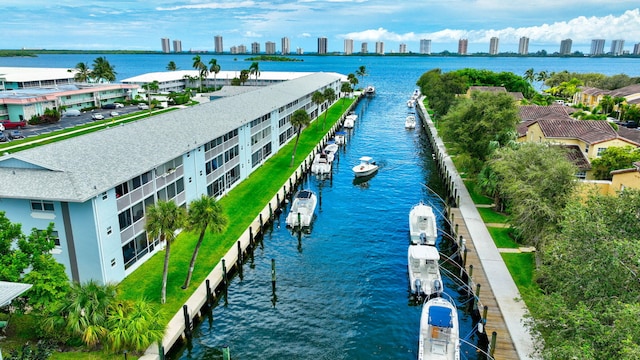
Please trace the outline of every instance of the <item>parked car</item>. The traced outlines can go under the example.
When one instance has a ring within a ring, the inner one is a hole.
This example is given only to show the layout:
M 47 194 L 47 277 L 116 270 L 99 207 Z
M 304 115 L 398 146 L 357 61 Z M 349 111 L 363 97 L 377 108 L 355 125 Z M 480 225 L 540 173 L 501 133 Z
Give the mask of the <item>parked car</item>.
M 9 141 L 8 137 L 3 133 L 5 132 L 0 132 L 0 142 L 7 142 Z
M 21 129 L 25 127 L 26 125 L 26 121 L 16 121 L 2 120 L 0 123 L 3 127 L 5 129 Z
M 148 110 L 149 108 L 150 107 L 146 104 L 141 103 L 139 104 L 138 105 L 138 109 L 143 110 Z
M 74 109 L 68 109 L 70 110 L 66 110 L 63 114 L 63 116 L 67 117 L 72 116 L 80 116 L 81 114 L 80 110 Z
M 102 105 L 102 109 L 116 109 L 116 104 L 114 103 L 110 103 L 112 104 L 106 104 Z
M 628 128 L 638 128 L 638 122 L 634 121 L 627 121 L 622 125 Z
M 102 113 L 95 113 L 91 115 L 91 118 L 94 120 L 100 120 L 104 119 L 104 117 Z
M 17 130 L 11 130 L 8 135 L 9 139 L 11 140 L 18 139 L 22 139 L 26 137 L 20 132 L 22 131 L 15 129 Z
M 124 104 L 120 103 L 113 103 L 115 104 L 115 108 L 124 108 Z
M 116 111 L 112 111 L 110 114 L 110 116 L 115 117 L 115 116 L 119 116 L 119 113 Z

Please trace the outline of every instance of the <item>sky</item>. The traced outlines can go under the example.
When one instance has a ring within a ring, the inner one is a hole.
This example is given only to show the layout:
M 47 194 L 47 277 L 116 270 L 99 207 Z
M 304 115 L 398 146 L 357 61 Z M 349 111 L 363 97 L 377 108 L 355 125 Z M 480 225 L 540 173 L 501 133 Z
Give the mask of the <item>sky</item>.
M 459 38 L 468 38 L 468 53 L 488 52 L 490 37 L 499 37 L 499 52 L 517 52 L 520 36 L 530 37 L 529 51 L 558 52 L 561 40 L 572 39 L 572 50 L 590 53 L 591 39 L 605 39 L 605 52 L 610 50 L 611 40 L 621 39 L 625 41 L 624 50 L 633 51 L 633 45 L 640 42 L 640 8 L 638 0 L 548 0 L 526 1 L 502 0 L 313 0 L 222 0 L 114 0 L 106 1 L 84 0 L 1 0 L 0 10 L 3 15 L 3 25 L 0 49 L 142 50 L 161 51 L 161 38 L 181 41 L 183 51 L 213 51 L 215 35 L 222 35 L 224 51 L 229 51 L 231 46 L 244 45 L 250 50 L 253 42 L 258 42 L 263 52 L 267 41 L 274 42 L 279 52 L 282 37 L 289 37 L 292 52 L 299 47 L 306 53 L 317 52 L 317 38 L 327 37 L 329 52 L 344 52 L 344 39 L 354 39 L 354 52 L 359 51 L 362 42 L 368 42 L 369 53 L 375 51 L 375 41 L 383 41 L 385 52 L 397 52 L 401 43 L 406 44 L 408 51 L 419 52 L 419 39 L 431 39 L 433 52 L 456 52 Z

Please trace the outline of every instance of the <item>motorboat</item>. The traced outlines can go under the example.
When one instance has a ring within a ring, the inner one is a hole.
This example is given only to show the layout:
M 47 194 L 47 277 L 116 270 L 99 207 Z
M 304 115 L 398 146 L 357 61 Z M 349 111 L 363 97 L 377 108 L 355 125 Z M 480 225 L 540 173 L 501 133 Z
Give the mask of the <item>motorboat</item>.
M 373 158 L 368 156 L 364 156 L 359 159 L 361 164 L 355 165 L 352 169 L 356 177 L 365 177 L 373 174 L 380 168 L 373 159 Z
M 368 85 L 365 90 L 365 94 L 370 96 L 375 95 L 375 87 L 371 85 Z
M 318 175 L 323 175 L 331 173 L 332 165 L 332 161 L 330 161 L 328 155 L 323 151 L 316 154 L 312 163 L 311 168 L 311 173 Z
M 329 162 L 333 162 L 334 159 L 339 149 L 339 145 L 335 143 L 335 141 L 329 143 L 324 147 L 323 151 L 326 155 Z
M 418 356 L 418 360 L 460 360 L 460 345 L 458 316 L 456 307 L 452 299 L 448 299 L 444 297 L 435 297 L 428 300 L 423 306 L 421 314 Z
M 343 127 L 347 129 L 351 129 L 354 128 L 356 118 L 349 115 L 345 118 L 343 125 Z
M 334 140 L 336 144 L 341 145 L 345 145 L 347 140 L 346 137 L 346 132 L 342 131 L 337 131 L 335 134 Z
M 409 99 L 407 102 L 407 107 L 409 108 L 413 108 L 415 105 L 415 100 L 413 99 Z
M 293 228 L 298 227 L 309 227 L 313 219 L 317 202 L 316 194 L 310 190 L 300 190 L 294 196 L 291 207 L 286 219 L 286 225 Z
M 405 122 L 405 128 L 408 129 L 415 129 L 416 125 L 416 116 L 411 114 L 407 116 Z
M 437 236 L 436 218 L 432 208 L 421 201 L 419 204 L 413 206 L 409 214 L 410 238 L 411 244 L 430 245 L 435 245 Z
M 443 288 L 443 284 L 441 274 L 439 268 L 439 262 L 440 256 L 436 246 L 414 245 L 409 245 L 408 252 L 408 270 L 411 294 L 418 298 L 428 298 L 436 296 L 442 292 Z

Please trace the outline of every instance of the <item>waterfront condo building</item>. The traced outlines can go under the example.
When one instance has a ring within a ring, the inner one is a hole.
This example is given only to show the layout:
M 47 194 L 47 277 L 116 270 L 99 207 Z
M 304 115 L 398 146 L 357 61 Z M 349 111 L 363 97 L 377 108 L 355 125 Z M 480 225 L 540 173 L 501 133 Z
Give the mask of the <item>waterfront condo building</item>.
M 458 54 L 461 55 L 465 55 L 467 54 L 468 46 L 468 39 L 459 39 L 458 46 Z
M 367 54 L 368 52 L 368 43 L 366 42 L 362 42 L 361 45 L 361 53 L 363 54 Z
M 296 110 L 305 109 L 313 120 L 331 104 L 317 105 L 311 101 L 313 93 L 330 88 L 339 94 L 344 75 L 333 73 L 314 73 L 305 76 L 194 106 L 115 126 L 91 133 L 0 156 L 0 201 L 9 221 L 22 224 L 22 229 L 45 229 L 53 222 L 55 248 L 52 252 L 55 259 L 64 265 L 71 280 L 80 284 L 93 279 L 100 283 L 119 282 L 163 248 L 164 244 L 146 234 L 145 224 L 148 207 L 161 200 L 172 201 L 183 207 L 204 194 L 218 198 L 226 194 L 296 136 L 289 119 Z
M 345 39 L 344 42 L 344 53 L 345 55 L 349 55 L 353 54 L 353 39 Z
M 260 44 L 257 42 L 253 42 L 251 45 L 251 53 L 254 54 L 259 54 L 260 52 Z
M 328 41 L 326 37 L 321 37 L 316 41 L 318 42 L 317 51 L 318 54 L 327 54 L 328 48 Z
M 431 40 L 427 39 L 421 39 L 420 42 L 420 54 L 425 54 L 430 55 L 431 53 Z
M 272 55 L 276 53 L 276 46 L 275 42 L 267 41 L 265 44 L 265 54 Z
M 594 55 L 595 56 L 604 54 L 605 39 L 592 39 L 591 44 L 590 55 Z
M 284 55 L 288 55 L 290 52 L 290 41 L 288 37 L 283 37 L 281 40 L 281 54 Z
M 161 38 L 161 42 L 162 52 L 165 53 L 170 53 L 170 39 L 168 38 Z
M 400 44 L 399 45 L 399 53 L 403 54 L 406 53 L 407 53 L 407 48 L 406 44 L 402 43 Z
M 572 40 L 570 39 L 564 39 L 566 40 L 562 40 L 560 46 L 560 55 L 567 55 L 571 54 Z
M 529 52 L 528 47 L 529 49 L 529 38 L 527 37 L 521 37 L 519 41 L 518 54 L 521 55 L 527 55 Z
M 615 56 L 618 56 L 623 54 L 624 44 L 624 40 L 620 39 L 616 39 L 618 40 L 613 40 L 611 44 L 611 54 Z
M 499 51 L 499 38 L 495 37 L 492 37 L 490 40 L 489 53 L 491 55 L 497 55 Z
M 636 43 L 634 46 L 633 54 L 636 55 L 640 55 L 640 43 Z
M 375 53 L 380 55 L 384 55 L 384 42 L 380 41 L 377 41 L 375 44 Z
M 222 53 L 224 52 L 223 43 L 223 38 L 221 35 L 217 35 L 215 36 L 214 37 L 214 52 L 217 53 Z
M 181 53 L 182 51 L 182 47 L 181 40 L 173 40 L 173 49 L 174 53 Z

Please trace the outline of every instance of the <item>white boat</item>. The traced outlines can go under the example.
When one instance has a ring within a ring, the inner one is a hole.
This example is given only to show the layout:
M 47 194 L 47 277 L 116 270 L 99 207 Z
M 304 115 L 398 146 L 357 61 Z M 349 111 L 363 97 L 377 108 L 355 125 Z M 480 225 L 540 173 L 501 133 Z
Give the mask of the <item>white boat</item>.
M 344 121 L 343 126 L 344 128 L 348 129 L 352 129 L 355 125 L 355 118 L 350 116 L 347 116 Z
M 421 202 L 411 208 L 409 215 L 410 239 L 412 244 L 431 245 L 435 245 L 437 236 L 437 232 L 436 219 L 432 208 Z
M 365 177 L 371 175 L 377 171 L 379 167 L 376 163 L 370 156 L 364 156 L 359 159 L 361 164 L 355 165 L 352 169 L 356 177 Z
M 331 173 L 332 163 L 329 159 L 326 153 L 323 151 L 316 154 L 312 163 L 311 168 L 311 173 L 318 175 L 322 175 Z
M 371 85 L 370 85 L 366 87 L 365 92 L 366 95 L 374 95 L 375 93 L 375 87 Z
M 334 136 L 335 142 L 336 144 L 341 145 L 345 145 L 347 140 L 346 137 L 346 132 L 342 131 L 339 131 L 335 133 L 335 138 Z
M 406 117 L 405 124 L 405 128 L 408 129 L 415 129 L 416 125 L 416 119 L 415 115 L 409 115 Z
M 310 226 L 314 216 L 317 200 L 315 193 L 309 190 L 300 190 L 294 196 L 289 214 L 287 215 L 286 222 L 287 226 L 294 227 L 306 227 Z
M 335 140 L 334 142 L 330 142 L 324 147 L 323 151 L 326 155 L 329 162 L 333 162 L 335 155 L 338 151 L 339 149 L 339 145 L 335 143 Z
M 439 252 L 435 246 L 415 245 L 410 245 L 408 249 L 408 269 L 411 293 L 414 297 L 421 298 L 425 297 L 429 298 L 442 292 L 443 288 L 443 284 L 438 262 L 440 258 Z
M 434 297 L 426 302 L 423 306 L 421 315 L 418 356 L 418 360 L 460 360 L 460 350 L 459 327 L 457 309 L 453 302 L 442 297 Z
M 409 99 L 407 102 L 407 107 L 412 108 L 413 108 L 415 104 L 415 100 L 413 99 Z
M 413 93 L 412 98 L 415 99 L 419 98 L 421 95 L 421 93 L 419 89 L 415 89 Z

